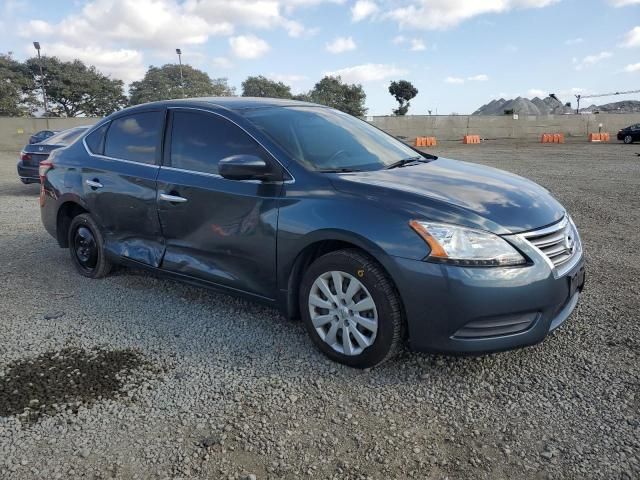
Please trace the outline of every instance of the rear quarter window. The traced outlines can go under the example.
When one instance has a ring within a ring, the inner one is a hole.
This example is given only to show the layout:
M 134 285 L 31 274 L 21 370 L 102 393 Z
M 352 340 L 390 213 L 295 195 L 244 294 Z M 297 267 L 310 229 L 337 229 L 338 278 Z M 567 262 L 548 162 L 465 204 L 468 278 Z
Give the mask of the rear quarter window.
M 113 120 L 107 131 L 104 146 L 104 155 L 114 158 L 146 164 L 152 164 L 156 163 L 164 118 L 164 111 L 149 111 L 127 115 Z
M 92 153 L 100 155 L 104 154 L 104 142 L 109 123 L 107 123 L 92 132 L 85 138 L 85 142 L 88 148 Z

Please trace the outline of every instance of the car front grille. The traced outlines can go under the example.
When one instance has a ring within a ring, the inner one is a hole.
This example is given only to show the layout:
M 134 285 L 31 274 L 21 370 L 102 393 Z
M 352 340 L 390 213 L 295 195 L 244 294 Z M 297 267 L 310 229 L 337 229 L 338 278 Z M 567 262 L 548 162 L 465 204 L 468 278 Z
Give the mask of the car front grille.
M 549 227 L 524 233 L 523 237 L 549 259 L 553 266 L 558 268 L 565 265 L 581 251 L 581 242 L 577 231 L 569 217 L 565 216 L 561 221 Z

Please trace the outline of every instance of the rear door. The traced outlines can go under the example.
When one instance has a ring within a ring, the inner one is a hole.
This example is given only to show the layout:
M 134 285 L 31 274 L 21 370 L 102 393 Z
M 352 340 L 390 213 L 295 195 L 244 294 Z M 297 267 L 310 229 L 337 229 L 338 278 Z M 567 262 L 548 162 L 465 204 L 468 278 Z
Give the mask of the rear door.
M 85 140 L 85 145 L 90 154 L 90 160 L 82 169 L 83 192 L 90 211 L 97 221 L 105 237 L 105 247 L 110 254 L 158 267 L 164 250 L 164 245 L 156 208 L 156 180 L 158 174 L 166 109 L 138 111 L 118 117 L 90 134 Z
M 282 182 L 235 181 L 222 178 L 218 173 L 218 161 L 231 155 L 244 154 L 256 155 L 280 168 L 275 161 L 255 140 L 239 127 L 221 115 L 193 109 L 170 109 L 170 118 L 163 165 L 158 176 L 158 210 L 166 245 L 162 268 L 176 273 L 188 275 L 234 289 L 252 293 L 270 299 L 275 298 L 276 282 L 276 239 L 279 195 L 282 189 Z

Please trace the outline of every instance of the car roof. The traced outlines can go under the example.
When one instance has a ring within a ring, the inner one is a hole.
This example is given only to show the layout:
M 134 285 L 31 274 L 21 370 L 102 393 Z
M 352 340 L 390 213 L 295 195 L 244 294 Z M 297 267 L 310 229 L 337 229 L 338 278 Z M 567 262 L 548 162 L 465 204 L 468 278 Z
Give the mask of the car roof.
M 134 106 L 125 109 L 121 111 L 132 111 L 139 108 L 150 107 L 185 106 L 214 107 L 220 107 L 225 109 L 234 111 L 263 108 L 294 107 L 308 106 L 328 108 L 324 106 L 308 102 L 285 99 L 257 97 L 199 97 L 192 98 L 165 100 L 147 103 Z

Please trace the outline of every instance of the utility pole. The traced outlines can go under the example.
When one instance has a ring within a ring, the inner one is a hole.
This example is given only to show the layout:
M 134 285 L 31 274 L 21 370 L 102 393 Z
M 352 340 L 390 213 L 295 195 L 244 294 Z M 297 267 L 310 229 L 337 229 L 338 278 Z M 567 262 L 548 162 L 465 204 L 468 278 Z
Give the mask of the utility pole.
M 45 115 L 46 116 L 48 112 L 48 108 L 46 92 L 44 82 L 44 78 L 41 58 L 40 51 L 40 46 L 39 42 L 35 41 L 32 43 L 37 51 L 38 62 L 40 73 L 41 86 L 43 98 L 44 105 Z
M 176 48 L 176 53 L 178 56 L 179 61 L 180 77 L 181 86 L 183 93 L 183 98 L 184 96 L 184 86 L 183 75 L 181 59 L 181 55 L 182 53 L 180 48 Z

